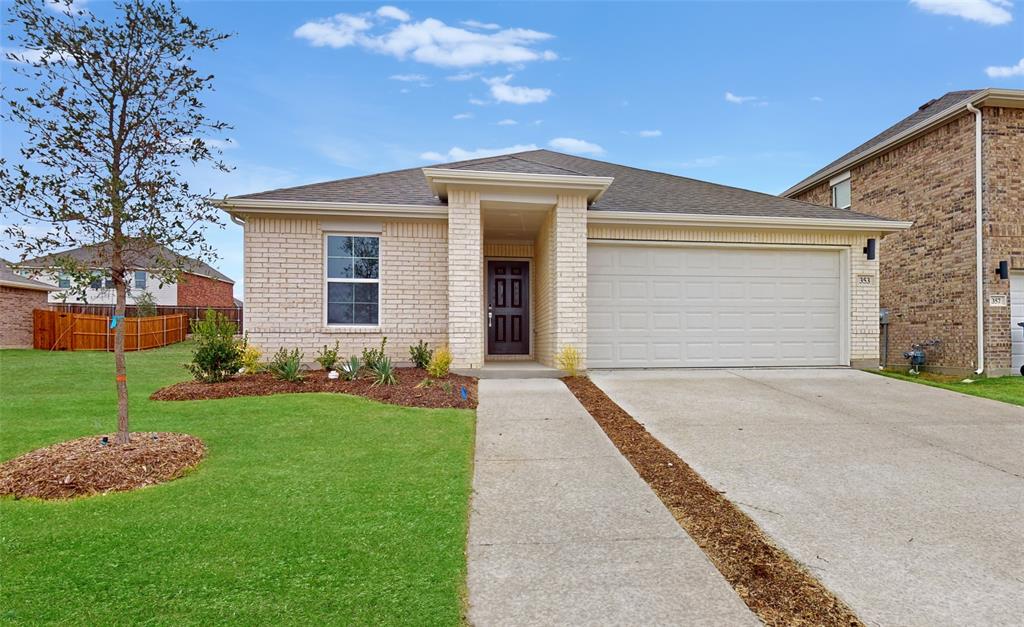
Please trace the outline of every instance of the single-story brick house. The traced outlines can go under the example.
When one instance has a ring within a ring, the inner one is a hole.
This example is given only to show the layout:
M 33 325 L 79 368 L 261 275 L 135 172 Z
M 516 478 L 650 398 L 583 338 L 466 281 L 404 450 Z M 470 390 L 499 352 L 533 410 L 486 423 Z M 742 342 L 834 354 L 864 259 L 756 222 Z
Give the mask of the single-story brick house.
M 490 361 L 522 359 L 553 366 L 557 352 L 569 345 L 584 353 L 587 367 L 817 366 L 878 364 L 878 262 L 874 254 L 875 241 L 910 224 L 690 179 L 543 150 L 537 150 L 231 197 L 218 202 L 244 229 L 247 332 L 268 353 L 282 346 L 302 348 L 308 359 L 319 346 L 339 340 L 348 354 L 388 337 L 392 357 L 408 361 L 408 346 L 418 340 L 450 345 L 457 368 L 480 368 Z
M 0 260 L 0 349 L 13 348 L 33 348 L 33 310 L 39 308 L 47 308 L 47 293 L 58 288 L 18 275 L 12 270 L 7 262 Z
M 913 344 L 932 339 L 942 342 L 928 351 L 929 368 L 961 376 L 976 372 L 992 375 L 1019 374 L 1024 362 L 1024 276 L 1024 90 L 994 89 L 953 91 L 925 103 L 908 116 L 822 168 L 784 192 L 783 196 L 888 219 L 911 221 L 915 226 L 886 238 L 881 246 L 880 306 L 888 311 L 888 350 L 882 346 L 888 365 L 906 365 L 903 354 Z
M 152 294 L 156 305 L 190 307 L 234 307 L 234 281 L 205 262 L 178 255 L 165 247 L 148 247 L 142 252 L 126 252 L 126 262 L 131 270 L 127 298 L 129 304 L 133 304 L 135 297 L 144 292 Z M 92 284 L 86 288 L 84 296 L 69 290 L 71 284 L 67 277 L 62 276 L 58 269 L 58 258 L 67 257 L 88 267 L 103 268 L 102 260 L 109 259 L 108 243 L 80 247 L 22 261 L 17 264 L 18 272 L 55 287 L 49 298 L 50 303 L 86 303 L 96 305 L 112 305 L 117 301 L 112 282 L 98 270 Z M 155 269 L 175 263 L 179 258 L 183 269 L 177 282 L 162 282 L 150 273 Z

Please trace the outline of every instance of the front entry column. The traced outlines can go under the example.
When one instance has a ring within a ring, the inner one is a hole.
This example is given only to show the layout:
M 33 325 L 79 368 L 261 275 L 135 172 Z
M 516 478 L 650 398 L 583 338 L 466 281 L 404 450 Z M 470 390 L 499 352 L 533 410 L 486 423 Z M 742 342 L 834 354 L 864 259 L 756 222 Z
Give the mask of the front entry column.
M 484 360 L 483 289 L 483 236 L 479 192 L 465 189 L 449 188 L 448 203 L 448 324 L 449 346 L 453 356 L 453 368 L 478 368 L 483 366 Z
M 559 194 L 554 211 L 554 238 L 556 243 L 555 278 L 556 323 L 555 328 L 555 354 L 566 346 L 573 346 L 578 350 L 585 364 L 586 355 L 587 293 L 587 228 L 586 223 L 587 199 L 585 195 Z

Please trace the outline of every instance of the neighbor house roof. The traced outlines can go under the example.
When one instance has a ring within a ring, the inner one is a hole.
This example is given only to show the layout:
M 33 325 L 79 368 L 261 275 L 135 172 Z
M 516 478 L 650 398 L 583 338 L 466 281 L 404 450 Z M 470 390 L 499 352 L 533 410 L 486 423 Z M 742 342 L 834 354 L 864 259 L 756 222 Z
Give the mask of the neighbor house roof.
M 847 170 L 858 162 L 876 153 L 883 152 L 912 138 L 935 125 L 946 122 L 953 117 L 965 113 L 967 103 L 979 104 L 991 100 L 1000 106 L 1015 102 L 1024 102 L 1024 90 L 982 89 L 952 91 L 923 104 L 913 113 L 818 170 L 784 192 L 782 196 L 790 196 L 801 192 Z
M 525 174 L 540 174 L 614 178 L 613 182 L 599 199 L 590 206 L 590 211 L 710 215 L 879 221 L 877 217 L 793 200 L 758 192 L 546 150 L 535 150 L 511 154 L 435 165 L 430 168 Z M 336 203 L 394 204 L 430 207 L 446 205 L 432 192 L 421 167 L 232 197 L 227 202 L 240 200 Z
M 233 284 L 233 280 L 205 262 L 178 254 L 163 246 L 154 246 L 141 252 L 131 251 L 125 253 L 125 262 L 130 268 L 149 269 L 180 261 L 184 272 L 207 277 Z M 17 264 L 19 267 L 36 268 L 50 268 L 58 265 L 58 259 L 67 257 L 82 265 L 92 267 L 102 267 L 109 263 L 109 241 L 100 244 L 90 245 L 25 260 Z
M 0 260 L 0 285 L 15 288 L 42 291 L 54 291 L 59 288 L 32 279 L 20 276 L 13 271 L 7 262 Z

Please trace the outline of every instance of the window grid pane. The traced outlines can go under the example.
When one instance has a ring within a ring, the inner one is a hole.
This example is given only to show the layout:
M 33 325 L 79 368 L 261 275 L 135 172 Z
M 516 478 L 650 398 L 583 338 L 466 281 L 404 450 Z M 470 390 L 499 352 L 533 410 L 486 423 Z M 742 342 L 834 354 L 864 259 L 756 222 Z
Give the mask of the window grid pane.
M 327 324 L 375 325 L 379 324 L 379 237 L 327 236 Z

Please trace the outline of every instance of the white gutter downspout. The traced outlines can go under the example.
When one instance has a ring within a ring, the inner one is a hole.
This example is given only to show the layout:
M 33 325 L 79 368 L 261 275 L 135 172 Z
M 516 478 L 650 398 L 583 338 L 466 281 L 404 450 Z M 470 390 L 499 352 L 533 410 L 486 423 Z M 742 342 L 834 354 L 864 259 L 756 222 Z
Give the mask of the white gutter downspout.
M 229 214 L 231 221 L 240 226 L 244 227 L 245 223 L 242 219 L 233 214 Z
M 984 281 L 983 264 L 983 197 L 982 142 L 982 111 L 970 103 L 966 103 L 966 109 L 975 114 L 975 186 L 976 208 L 976 289 L 977 323 L 977 369 L 974 374 L 981 374 L 985 371 L 984 332 L 984 320 L 983 285 Z

